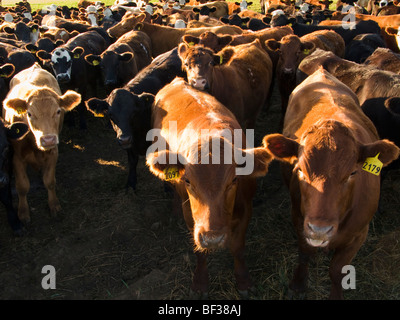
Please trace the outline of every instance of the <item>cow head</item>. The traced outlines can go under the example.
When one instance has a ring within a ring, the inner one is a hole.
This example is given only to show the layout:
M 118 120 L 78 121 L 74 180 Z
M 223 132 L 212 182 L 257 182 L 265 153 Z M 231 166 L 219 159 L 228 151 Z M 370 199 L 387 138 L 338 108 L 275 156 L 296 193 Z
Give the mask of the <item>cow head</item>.
M 104 78 L 104 86 L 114 88 L 118 85 L 123 85 L 119 81 L 119 74 L 120 64 L 130 62 L 134 58 L 134 54 L 128 50 L 132 50 L 126 45 L 128 51 L 121 53 L 117 52 L 113 50 L 107 50 L 100 55 L 96 55 L 90 54 L 85 56 L 85 60 L 91 65 L 100 67 Z M 127 68 L 126 73 L 127 71 L 134 68 L 130 65 L 124 64 L 124 68 Z
M 9 98 L 4 101 L 3 106 L 7 111 L 15 113 L 20 117 L 22 116 L 28 124 L 31 132 L 33 133 L 38 149 L 45 151 L 56 147 L 59 141 L 58 136 L 62 123 L 64 112 L 69 111 L 76 107 L 81 102 L 81 95 L 69 89 L 64 95 L 60 96 L 51 89 L 44 87 L 31 92 L 29 96 L 24 99 L 20 98 Z
M 346 126 L 334 120 L 326 120 L 318 122 L 302 135 L 299 142 L 279 134 L 266 135 L 263 140 L 268 150 L 276 159 L 293 166 L 291 178 L 291 187 L 298 185 L 300 192 L 300 209 L 304 219 L 303 229 L 305 238 L 309 245 L 316 247 L 325 247 L 336 235 L 339 225 L 345 218 L 346 214 L 353 206 L 353 197 L 356 186 L 364 185 L 368 176 L 373 174 L 367 172 L 362 169 L 363 164 L 367 158 L 379 155 L 379 159 L 385 167 L 399 156 L 399 148 L 387 140 L 380 140 L 367 144 L 363 144 L 357 141 L 354 136 Z
M 29 127 L 25 123 L 21 122 L 16 122 L 11 125 L 6 123 L 2 120 L 0 120 L 0 189 L 9 183 L 9 164 L 11 153 L 9 149 L 9 141 L 14 141 L 21 140 L 29 131 Z
M 268 166 L 272 158 L 265 148 L 234 149 L 241 153 L 251 155 L 254 160 L 254 168 L 250 175 L 238 175 L 236 170 L 238 166 L 235 162 L 224 161 L 223 155 L 232 152 L 234 145 L 223 136 L 216 135 L 207 137 L 194 142 L 184 155 L 167 150 L 147 154 L 147 164 L 151 172 L 163 180 L 169 180 L 175 186 L 183 201 L 182 205 L 185 212 L 185 219 L 193 235 L 196 250 L 201 251 L 224 248 L 231 241 L 230 229 L 231 221 L 236 218 L 233 215 L 236 197 L 239 192 L 241 196 L 247 196 L 253 192 L 243 185 L 249 179 L 264 176 L 267 172 Z M 218 147 L 214 150 L 214 143 Z
M 144 121 L 141 116 L 144 112 L 149 111 L 154 100 L 154 95 L 145 93 L 138 95 L 134 94 L 124 89 L 114 89 L 105 101 L 97 98 L 92 98 L 85 102 L 87 109 L 95 115 L 102 117 L 107 116 L 110 120 L 114 130 L 116 133 L 118 142 L 122 148 L 127 149 L 132 147 L 133 137 L 132 124 L 139 123 Z
M 71 73 L 73 61 L 80 59 L 84 52 L 84 49 L 81 47 L 77 47 L 70 51 L 63 47 L 58 47 L 50 54 L 42 49 L 35 53 L 37 57 L 44 62 L 50 63 L 55 75 L 58 82 L 61 83 L 68 83 L 71 79 Z
M 142 22 L 145 20 L 146 16 L 145 12 L 138 15 L 136 15 L 133 13 L 128 11 L 125 14 L 122 18 L 120 22 L 113 26 L 108 29 L 107 32 L 111 38 L 118 38 L 125 33 L 129 31 L 133 30 L 137 23 Z
M 189 35 L 185 35 L 182 37 L 182 41 L 184 42 L 189 46 L 197 45 L 198 44 L 211 49 L 215 52 L 219 52 L 223 48 L 231 43 L 233 39 L 231 35 L 220 36 L 212 32 L 208 31 L 201 34 L 200 37 L 197 37 Z
M 309 54 L 315 49 L 315 45 L 311 42 L 303 42 L 298 36 L 294 35 L 288 35 L 284 37 L 279 41 L 272 39 L 267 40 L 265 44 L 268 49 L 272 51 L 279 52 L 280 54 L 278 63 L 280 72 L 287 75 L 290 75 L 294 77 L 298 66 L 303 58 Z
M 222 66 L 230 59 L 233 54 L 233 49 L 227 48 L 218 54 L 216 54 L 211 50 L 202 46 L 193 46 L 189 47 L 186 43 L 180 43 L 178 50 L 178 54 L 182 62 L 182 65 L 187 74 L 187 78 L 190 85 L 195 88 L 201 90 L 206 90 L 212 86 L 212 74 L 214 69 Z

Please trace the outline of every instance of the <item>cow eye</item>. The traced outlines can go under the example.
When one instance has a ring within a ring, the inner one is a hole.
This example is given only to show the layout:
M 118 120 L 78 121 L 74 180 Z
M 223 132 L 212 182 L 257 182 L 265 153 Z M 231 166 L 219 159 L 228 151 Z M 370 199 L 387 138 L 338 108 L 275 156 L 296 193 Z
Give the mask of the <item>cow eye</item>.
M 57 115 L 60 115 L 61 113 L 61 109 L 58 109 L 57 111 Z
M 185 183 L 185 184 L 189 186 L 190 185 L 190 181 L 188 179 L 184 179 Z
M 350 178 L 357 174 L 357 170 L 356 170 L 352 172 L 349 177 Z
M 28 110 L 27 115 L 29 117 L 33 116 L 32 115 Z
M 214 66 L 216 64 L 215 61 L 211 60 L 209 63 L 209 65 Z

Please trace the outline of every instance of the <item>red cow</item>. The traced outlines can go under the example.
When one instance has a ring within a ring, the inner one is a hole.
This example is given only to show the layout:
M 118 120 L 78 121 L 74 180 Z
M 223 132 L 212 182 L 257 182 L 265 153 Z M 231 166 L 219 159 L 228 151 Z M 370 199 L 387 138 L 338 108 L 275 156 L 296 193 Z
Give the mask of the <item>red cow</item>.
M 207 257 L 212 250 L 228 247 L 234 256 L 234 271 L 239 291 L 244 295 L 253 286 L 244 260 L 245 238 L 247 226 L 252 213 L 252 201 L 256 186 L 255 178 L 266 174 L 271 157 L 264 148 L 245 148 L 244 135 L 239 124 L 232 113 L 212 96 L 204 92 L 194 89 L 180 78 L 176 79 L 159 91 L 152 109 L 153 127 L 160 130 L 157 142 L 164 141 L 165 145 L 152 152 L 148 152 L 147 163 L 152 173 L 165 181 L 169 175 L 174 175 L 175 179 L 171 181 L 182 201 L 182 208 L 186 224 L 193 237 L 197 259 L 197 264 L 191 289 L 203 296 L 207 294 L 208 284 Z M 239 154 L 251 157 L 244 163 L 250 170 L 246 173 L 238 171 L 240 164 L 232 153 Z M 228 159 L 220 156 L 228 154 Z M 220 144 L 214 149 L 214 143 Z M 232 140 L 228 135 L 235 136 Z M 177 161 L 171 162 L 174 157 Z
M 298 236 L 299 252 L 299 262 L 289 287 L 297 293 L 305 291 L 308 277 L 308 263 L 311 256 L 315 254 L 318 248 L 325 248 L 334 252 L 330 265 L 329 273 L 332 284 L 329 298 L 336 299 L 343 299 L 342 284 L 342 267 L 350 264 L 367 237 L 369 224 L 378 207 L 380 192 L 380 178 L 377 174 L 381 169 L 375 169 L 372 173 L 362 170 L 370 165 L 371 158 L 378 157 L 384 167 L 398 157 L 400 149 L 388 140 L 380 140 L 373 124 L 362 112 L 357 97 L 349 88 L 321 67 L 296 88 L 290 97 L 287 111 L 284 122 L 283 134 L 272 134 L 264 137 L 264 144 L 274 157 L 282 162 L 282 169 L 285 181 L 290 191 L 292 206 L 292 220 Z

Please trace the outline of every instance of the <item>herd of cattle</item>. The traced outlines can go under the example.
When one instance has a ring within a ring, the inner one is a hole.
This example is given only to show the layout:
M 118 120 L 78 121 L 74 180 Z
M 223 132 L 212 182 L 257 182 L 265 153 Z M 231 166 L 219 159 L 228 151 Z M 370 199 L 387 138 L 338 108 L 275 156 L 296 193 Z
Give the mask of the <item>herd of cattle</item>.
M 1 7 L 0 44 L 1 73 L 0 96 L 3 106 L 0 131 L 1 199 L 6 208 L 9 224 L 15 233 L 21 235 L 30 218 L 27 196 L 30 186 L 27 170 L 28 165 L 41 171 L 51 213 L 56 214 L 61 208 L 56 192 L 55 171 L 58 155 L 59 134 L 63 124 L 74 126 L 77 117 L 80 130 L 86 129 L 86 117 L 91 114 L 109 119 L 121 147 L 127 151 L 129 166 L 127 188 L 137 189 L 136 165 L 151 145 L 147 132 L 156 128 L 166 147 L 147 153 L 146 162 L 151 172 L 165 182 L 166 189 L 181 198 L 183 217 L 194 239 L 197 263 L 191 288 L 194 297 L 206 297 L 208 290 L 207 255 L 217 249 L 228 247 L 234 258 L 234 271 L 239 291 L 244 298 L 253 287 L 244 257 L 246 230 L 251 216 L 257 178 L 266 175 L 271 161 L 280 160 L 284 180 L 290 191 L 293 224 L 298 236 L 299 258 L 290 287 L 294 293 L 306 291 L 309 258 L 320 248 L 334 250 L 329 271 L 332 285 L 329 298 L 342 299 L 342 266 L 350 264 L 367 237 L 369 224 L 378 207 L 382 166 L 385 172 L 396 165 L 400 150 L 400 59 L 398 42 L 400 21 L 400 7 L 394 2 L 370 0 L 364 3 L 338 1 L 336 11 L 329 10 L 332 1 L 293 1 L 265 0 L 261 2 L 261 13 L 249 10 L 246 1 L 238 2 L 185 0 L 177 2 L 118 1 L 113 5 L 80 0 L 76 8 L 53 5 L 34 12 L 25 0 L 12 7 Z M 265 135 L 262 146 L 256 147 L 246 145 L 245 130 L 254 129 L 260 112 L 269 102 L 274 84 L 279 90 L 282 103 L 282 133 Z M 243 165 L 236 156 L 239 152 L 242 158 L 253 160 L 250 174 L 237 174 Z M 18 207 L 15 211 L 11 195 L 11 176 L 15 177 Z M 234 153 L 229 162 L 221 156 Z

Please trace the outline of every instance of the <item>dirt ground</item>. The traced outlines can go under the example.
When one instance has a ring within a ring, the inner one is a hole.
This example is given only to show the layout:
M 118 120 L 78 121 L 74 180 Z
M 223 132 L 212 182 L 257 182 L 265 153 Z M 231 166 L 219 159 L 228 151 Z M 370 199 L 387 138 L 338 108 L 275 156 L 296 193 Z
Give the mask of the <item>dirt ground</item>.
M 116 300 L 134 299 L 171 300 L 188 299 L 188 290 L 195 265 L 192 243 L 182 217 L 171 214 L 172 203 L 165 193 L 161 182 L 148 171 L 141 157 L 138 169 L 138 194 L 126 193 L 124 188 L 127 177 L 127 155 L 117 144 L 114 132 L 103 118 L 94 118 L 89 116 L 88 130 L 84 134 L 78 130 L 64 127 L 61 136 L 57 169 L 57 193 L 63 209 L 57 218 L 50 218 L 47 203 L 47 195 L 38 173 L 31 171 L 31 190 L 28 196 L 32 220 L 25 237 L 14 237 L 6 221 L 5 209 L 0 205 L 0 299 L 61 300 Z M 252 277 L 256 284 L 257 294 L 252 299 L 267 300 L 287 299 L 287 285 L 296 263 L 297 255 L 296 239 L 290 220 L 290 201 L 287 189 L 282 183 L 278 163 L 272 163 L 268 174 L 259 180 L 253 215 L 247 234 L 247 262 Z M 357 289 L 345 291 L 345 299 L 400 299 L 400 273 L 398 269 L 400 261 L 400 219 L 399 214 L 400 172 L 394 171 L 387 176 L 383 186 L 381 209 L 372 222 L 369 235 L 366 242 L 353 262 L 357 273 Z M 211 299 L 238 299 L 233 272 L 233 261 L 228 251 L 221 251 L 211 256 L 209 262 Z M 327 299 L 330 287 L 328 273 L 329 257 L 321 253 L 310 266 L 310 275 L 308 299 Z M 257 124 L 255 145 L 259 145 L 264 134 L 278 131 L 280 115 L 279 98 L 275 91 L 269 111 L 264 109 Z M 41 272 L 44 265 L 52 265 L 56 270 L 56 289 L 44 290 L 40 284 L 44 276 Z

